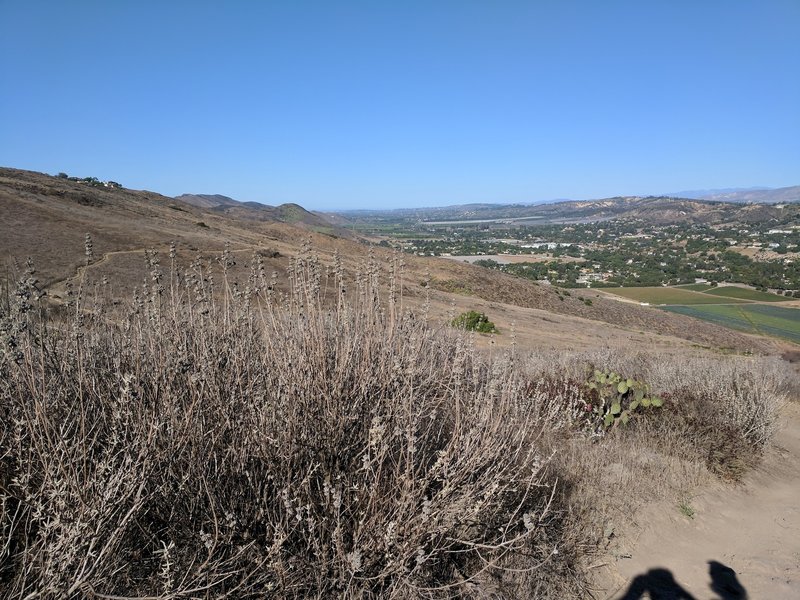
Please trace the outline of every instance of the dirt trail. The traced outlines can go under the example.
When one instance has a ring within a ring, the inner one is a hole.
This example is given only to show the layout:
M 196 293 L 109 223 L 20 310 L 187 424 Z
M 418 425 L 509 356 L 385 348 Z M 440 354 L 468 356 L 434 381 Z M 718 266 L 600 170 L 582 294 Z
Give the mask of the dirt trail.
M 112 251 L 103 253 L 99 259 L 87 264 L 78 265 L 74 274 L 52 281 L 45 286 L 49 293 L 63 293 L 67 283 L 73 281 L 79 280 L 84 273 L 90 268 L 94 268 L 106 262 L 111 256 L 124 254 L 143 253 L 144 249 Z
M 780 429 L 762 464 L 746 478 L 743 484 L 735 487 L 719 485 L 688 500 L 686 505 L 695 511 L 692 519 L 673 506 L 655 507 L 643 516 L 641 534 L 631 543 L 630 558 L 619 558 L 616 564 L 619 585 L 606 598 L 633 600 L 641 598 L 672 598 L 704 600 L 712 598 L 731 600 L 735 598 L 764 599 L 800 598 L 800 404 L 788 404 L 781 413 Z
M 64 293 L 66 286 L 68 282 L 76 282 L 90 269 L 94 269 L 108 261 L 114 256 L 128 254 L 143 254 L 148 248 L 137 248 L 125 250 L 109 251 L 102 254 L 100 258 L 88 264 L 79 265 L 76 269 L 76 273 L 48 283 L 45 288 L 51 295 L 55 294 L 57 297 Z M 252 250 L 261 248 L 261 246 L 255 245 L 239 245 L 237 246 L 231 246 L 230 251 L 237 252 L 247 250 Z M 205 253 L 220 252 L 219 248 L 208 250 L 198 250 L 195 252 Z

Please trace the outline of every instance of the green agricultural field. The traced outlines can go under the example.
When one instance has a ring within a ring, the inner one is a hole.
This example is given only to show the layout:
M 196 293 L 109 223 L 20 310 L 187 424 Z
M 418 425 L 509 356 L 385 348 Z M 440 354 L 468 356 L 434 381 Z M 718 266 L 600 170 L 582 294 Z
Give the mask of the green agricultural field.
M 667 306 L 664 310 L 697 318 L 720 325 L 750 333 L 780 337 L 791 341 L 800 344 L 800 309 L 789 308 L 759 304 L 745 304 L 740 306 L 722 305 L 688 306 Z
M 734 304 L 746 301 L 734 298 L 721 298 L 701 293 L 673 287 L 630 287 L 628 288 L 604 288 L 605 291 L 627 298 L 641 302 L 653 304 L 678 305 L 727 304 Z
M 775 294 L 762 292 L 752 289 L 733 286 L 722 286 L 703 292 L 710 295 L 728 298 L 733 298 L 763 302 L 780 302 L 792 300 L 794 298 L 779 296 Z
M 714 287 L 708 284 L 696 283 L 698 284 L 689 284 L 674 286 L 677 288 L 692 291 L 702 292 L 713 288 Z

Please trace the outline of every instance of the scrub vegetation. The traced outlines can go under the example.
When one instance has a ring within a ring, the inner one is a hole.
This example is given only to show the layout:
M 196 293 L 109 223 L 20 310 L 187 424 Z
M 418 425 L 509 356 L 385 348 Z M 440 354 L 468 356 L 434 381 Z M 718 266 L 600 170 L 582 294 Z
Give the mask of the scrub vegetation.
M 490 321 L 486 315 L 476 311 L 472 310 L 461 314 L 452 321 L 452 326 L 458 328 L 464 329 L 468 331 L 475 331 L 481 333 L 499 333 L 494 323 Z
M 228 252 L 185 268 L 148 251 L 148 276 L 126 305 L 111 311 L 103 301 L 105 281 L 81 281 L 58 310 L 45 306 L 32 264 L 0 296 L 0 591 L 7 598 L 317 598 L 588 597 L 588 565 L 610 544 L 611 535 L 646 498 L 670 501 L 712 476 L 735 480 L 754 463 L 769 440 L 791 376 L 778 359 L 732 357 L 686 360 L 615 351 L 528 354 L 513 346 L 501 354 L 476 350 L 474 334 L 431 321 L 425 310 L 412 314 L 402 303 L 402 265 L 366 262 L 347 287 L 338 261 L 327 269 L 307 249 L 289 265 L 285 286 L 265 270 L 258 253 L 249 261 L 250 277 L 238 284 L 227 276 L 233 260 Z

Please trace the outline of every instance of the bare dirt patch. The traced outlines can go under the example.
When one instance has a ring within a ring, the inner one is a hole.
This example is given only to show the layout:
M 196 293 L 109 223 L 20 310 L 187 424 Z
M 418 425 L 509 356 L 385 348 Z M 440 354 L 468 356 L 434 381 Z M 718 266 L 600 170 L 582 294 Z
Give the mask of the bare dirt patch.
M 645 590 L 653 597 L 686 597 L 674 595 L 683 590 L 698 598 L 706 598 L 713 592 L 724 598 L 800 598 L 800 430 L 800 407 L 793 403 L 783 408 L 783 425 L 762 464 L 737 487 L 719 484 L 683 499 L 676 504 L 661 503 L 650 506 L 635 517 L 638 532 L 625 540 L 629 550 L 620 553 L 614 565 L 616 582 L 606 597 L 618 599 L 643 597 L 637 594 Z M 652 596 L 653 592 L 672 595 Z

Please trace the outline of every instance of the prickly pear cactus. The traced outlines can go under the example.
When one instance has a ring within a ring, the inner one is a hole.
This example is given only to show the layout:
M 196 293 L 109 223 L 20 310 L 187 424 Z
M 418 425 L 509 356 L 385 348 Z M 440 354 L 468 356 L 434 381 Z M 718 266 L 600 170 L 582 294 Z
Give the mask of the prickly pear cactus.
M 586 386 L 590 391 L 591 403 L 587 403 L 586 410 L 607 429 L 621 424 L 626 426 L 629 421 L 637 415 L 650 410 L 663 408 L 663 400 L 651 394 L 649 387 L 646 383 L 622 376 L 614 372 L 606 372 L 596 369 L 586 382 Z

